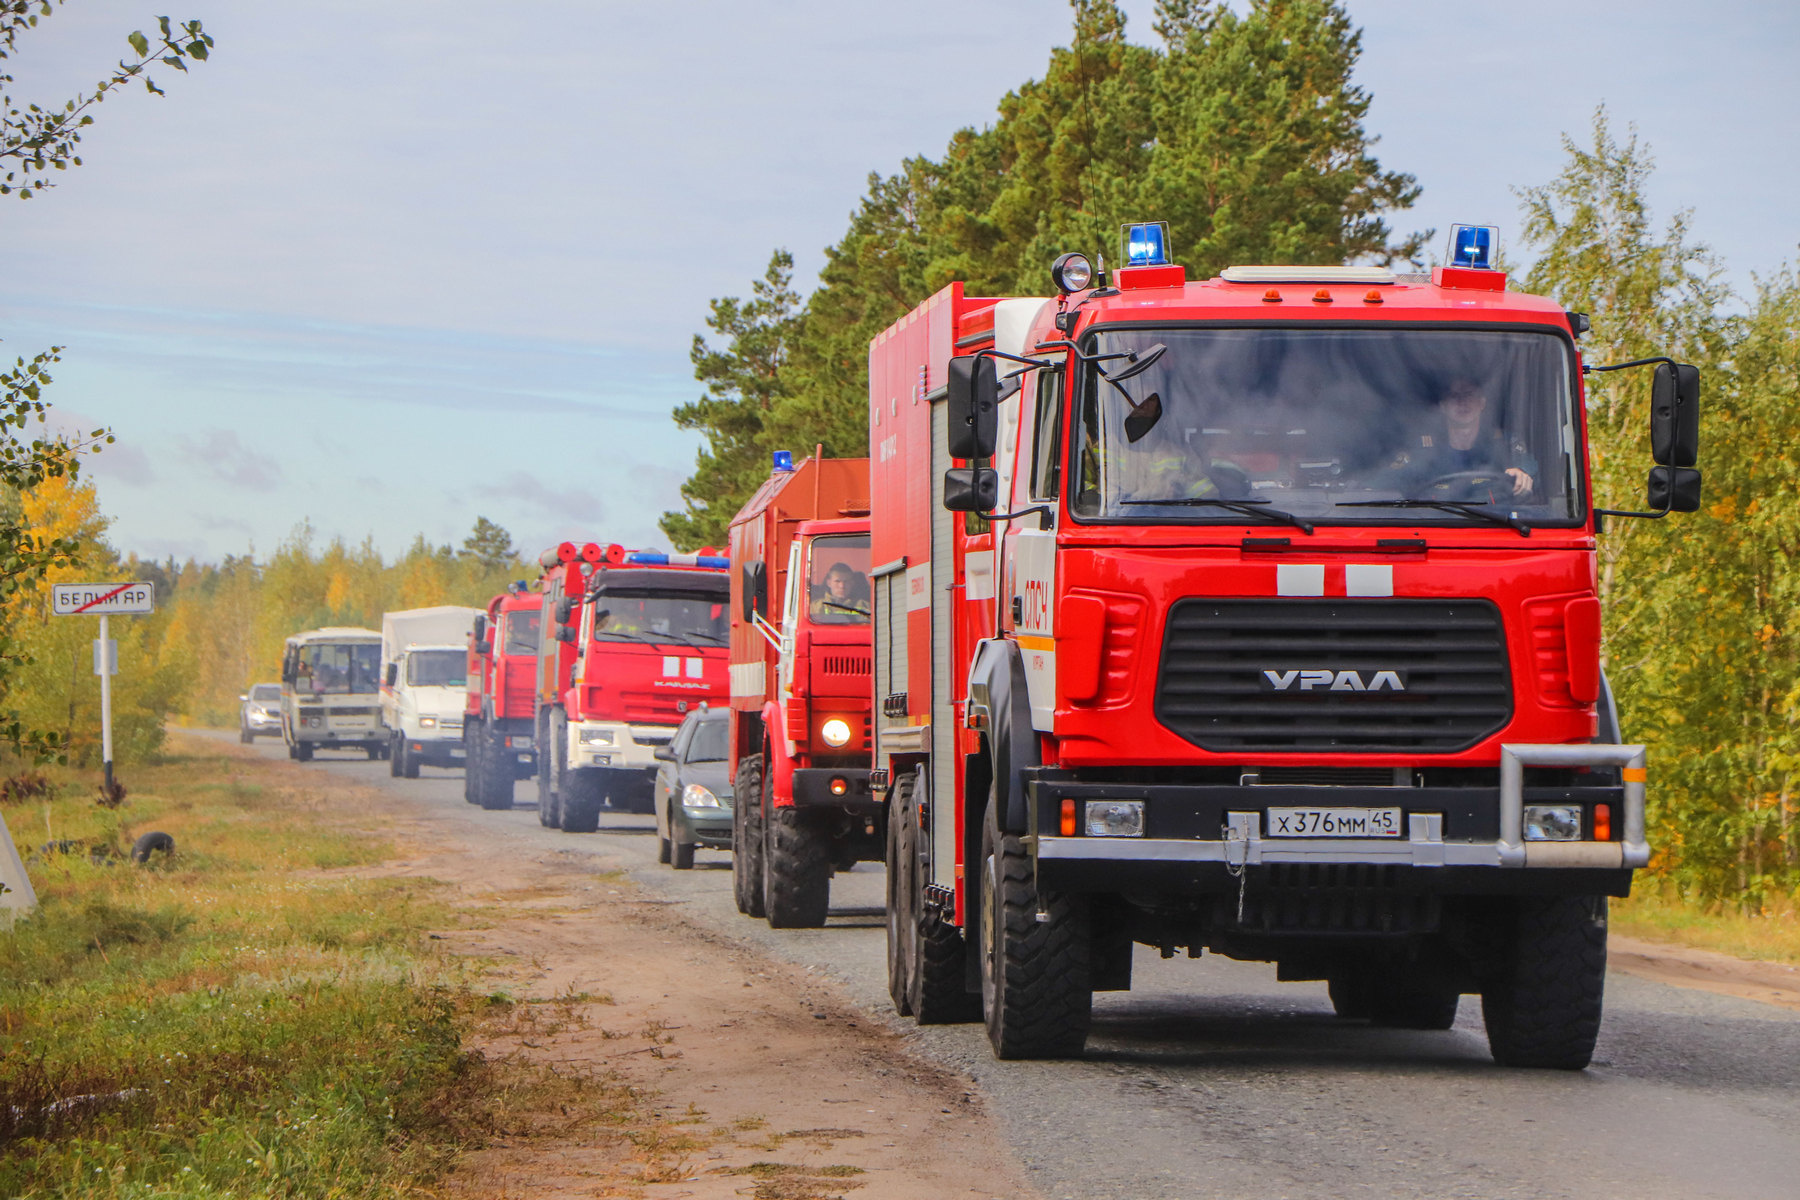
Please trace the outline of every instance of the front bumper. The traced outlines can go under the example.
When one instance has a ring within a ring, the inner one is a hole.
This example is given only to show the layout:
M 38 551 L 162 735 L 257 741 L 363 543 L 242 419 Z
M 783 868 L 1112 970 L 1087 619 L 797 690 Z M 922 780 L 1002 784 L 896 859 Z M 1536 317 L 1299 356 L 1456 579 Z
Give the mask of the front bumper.
M 793 804 L 797 807 L 830 808 L 850 813 L 869 814 L 882 811 L 886 799 L 873 793 L 870 786 L 871 772 L 868 768 L 796 768 L 792 773 Z M 840 794 L 832 790 L 834 781 L 841 781 L 844 791 Z
M 732 809 L 716 807 L 693 808 L 683 805 L 680 810 L 678 821 L 686 835 L 678 840 L 716 849 L 729 849 L 732 844 Z
M 642 769 L 654 773 L 657 766 L 653 751 L 672 740 L 675 730 L 667 727 L 635 726 L 613 722 L 570 722 L 567 727 L 566 761 L 571 768 L 601 767 Z
M 1415 788 L 1094 784 L 1044 777 L 1027 782 L 1031 846 L 1042 881 L 1064 887 L 1119 890 L 1148 886 L 1212 890 L 1248 867 L 1288 865 L 1395 867 L 1417 884 L 1435 890 L 1518 891 L 1527 871 L 1533 880 L 1567 873 L 1551 890 L 1593 884 L 1614 895 L 1651 856 L 1645 837 L 1645 754 L 1643 746 L 1577 745 L 1503 746 L 1499 788 L 1443 787 Z M 1301 838 L 1268 836 L 1264 813 L 1271 807 L 1401 808 L 1405 836 L 1388 838 Z M 1620 840 L 1552 842 L 1523 840 L 1523 812 L 1526 804 L 1612 804 L 1623 814 Z M 1147 829 L 1142 837 L 1063 836 L 1059 826 L 1063 800 L 1144 800 Z M 1623 768 L 1619 786 L 1525 788 L 1524 766 Z

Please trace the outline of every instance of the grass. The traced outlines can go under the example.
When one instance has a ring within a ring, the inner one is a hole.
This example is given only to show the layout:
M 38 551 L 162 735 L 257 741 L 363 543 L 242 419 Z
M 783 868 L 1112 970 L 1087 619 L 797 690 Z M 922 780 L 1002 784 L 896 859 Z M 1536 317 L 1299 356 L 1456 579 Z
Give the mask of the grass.
M 1790 902 L 1769 907 L 1760 912 L 1746 912 L 1733 908 L 1709 908 L 1678 896 L 1671 887 L 1658 887 L 1655 880 L 1640 880 L 1629 899 L 1613 901 L 1610 917 L 1611 928 L 1622 935 L 1704 949 L 1747 959 L 1800 964 L 1800 909 Z
M 510 1003 L 492 1001 L 468 984 L 466 963 L 434 945 L 429 933 L 471 920 L 430 880 L 362 877 L 356 870 L 395 856 L 392 841 L 353 794 L 306 787 L 299 772 L 215 754 L 189 752 L 131 770 L 132 795 L 117 811 L 93 804 L 90 780 L 52 770 L 48 792 L 14 800 L 0 809 L 28 865 L 41 907 L 0 934 L 0 1194 L 9 1197 L 388 1197 L 435 1193 L 461 1152 L 496 1136 L 539 1131 L 534 1112 L 557 1111 L 567 1123 L 626 1120 L 639 1102 L 615 1080 L 468 1052 L 474 1031 L 516 1020 Z M 134 837 L 152 828 L 175 837 L 175 857 L 141 866 L 124 857 Z

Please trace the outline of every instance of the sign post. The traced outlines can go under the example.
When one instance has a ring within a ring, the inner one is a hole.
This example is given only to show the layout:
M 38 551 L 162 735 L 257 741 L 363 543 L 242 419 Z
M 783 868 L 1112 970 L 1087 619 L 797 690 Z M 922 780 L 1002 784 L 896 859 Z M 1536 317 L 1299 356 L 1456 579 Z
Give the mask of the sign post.
M 110 803 L 114 795 L 113 758 L 111 719 L 111 676 L 117 669 L 109 633 L 109 616 L 113 614 L 148 614 L 154 610 L 154 587 L 150 582 L 130 582 L 121 584 L 57 584 L 52 586 L 52 611 L 54 615 L 97 615 L 99 619 L 99 637 L 95 647 L 95 672 L 100 676 L 103 768 L 104 775 L 103 794 Z

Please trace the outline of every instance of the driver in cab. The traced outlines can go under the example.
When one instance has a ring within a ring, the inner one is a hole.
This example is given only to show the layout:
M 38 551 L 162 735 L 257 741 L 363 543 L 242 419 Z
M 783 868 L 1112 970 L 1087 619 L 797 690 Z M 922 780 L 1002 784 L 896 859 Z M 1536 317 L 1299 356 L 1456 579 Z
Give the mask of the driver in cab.
M 1504 475 L 1511 482 L 1511 495 L 1523 498 L 1532 491 L 1539 468 L 1520 437 L 1507 437 L 1500 429 L 1483 421 L 1489 402 L 1483 387 L 1470 378 L 1453 379 L 1440 397 L 1435 413 L 1398 453 L 1389 468 L 1405 491 L 1414 492 L 1448 476 L 1485 473 Z

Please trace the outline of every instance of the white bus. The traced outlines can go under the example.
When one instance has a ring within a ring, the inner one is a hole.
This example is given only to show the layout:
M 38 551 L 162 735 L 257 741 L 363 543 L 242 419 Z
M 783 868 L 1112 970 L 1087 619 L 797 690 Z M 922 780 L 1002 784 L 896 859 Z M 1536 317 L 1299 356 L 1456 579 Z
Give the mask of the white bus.
M 331 626 L 288 636 L 282 667 L 281 723 L 291 759 L 310 760 L 315 749 L 363 749 L 371 760 L 384 757 L 387 752 L 386 732 L 380 721 L 379 706 L 381 635 L 373 630 Z

